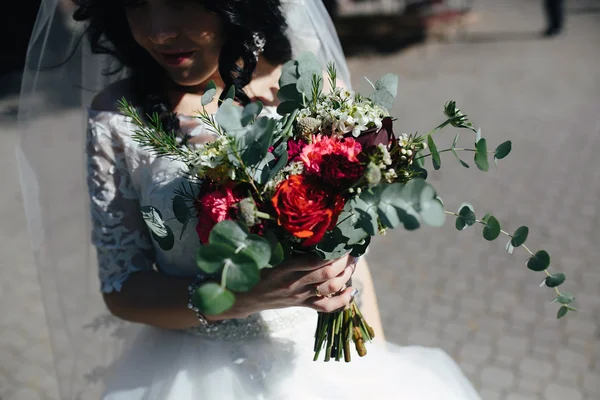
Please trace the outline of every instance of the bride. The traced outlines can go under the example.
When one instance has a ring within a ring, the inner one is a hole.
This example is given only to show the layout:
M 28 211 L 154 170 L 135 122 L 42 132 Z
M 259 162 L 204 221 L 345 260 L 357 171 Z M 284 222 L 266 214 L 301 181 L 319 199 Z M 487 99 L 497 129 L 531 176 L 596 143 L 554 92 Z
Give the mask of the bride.
M 116 109 L 117 101 L 125 97 L 143 113 L 158 113 L 165 127 L 176 132 L 179 141 L 193 146 L 211 139 L 206 129 L 194 116 L 208 81 L 217 82 L 218 96 L 233 85 L 238 104 L 259 100 L 265 105 L 263 114 L 276 117 L 278 83 L 282 65 L 303 50 L 313 50 L 324 63 L 335 60 L 345 85 L 351 84 L 337 36 L 320 0 L 75 0 L 74 19 L 85 26 L 91 53 L 80 43 L 73 47 L 66 64 L 46 69 L 42 62 L 57 57 L 50 49 L 70 48 L 64 40 L 67 30 L 53 31 L 56 0 L 44 0 L 29 49 L 28 65 L 37 64 L 24 80 L 20 117 L 24 132 L 18 152 L 26 208 L 53 340 L 62 398 L 91 398 L 77 379 L 100 380 L 106 400 L 269 399 L 356 399 L 368 397 L 388 399 L 476 399 L 480 398 L 454 362 L 440 349 L 394 346 L 381 339 L 382 331 L 367 263 L 346 257 L 327 263 L 312 257 L 296 257 L 266 274 L 253 290 L 237 297 L 234 307 L 221 315 L 206 317 L 189 309 L 189 288 L 196 280 L 195 252 L 199 245 L 195 232 L 188 228 L 167 253 L 151 237 L 142 217 L 141 207 L 149 205 L 159 209 L 165 219 L 175 218 L 170 205 L 173 191 L 186 178 L 180 164 L 150 154 L 131 139 L 132 123 Z M 62 98 L 75 91 L 87 108 L 86 165 L 92 238 L 97 257 L 95 263 L 104 305 L 119 322 L 120 348 L 105 352 L 98 337 L 111 319 L 94 318 L 86 290 L 89 278 L 79 272 L 87 266 L 86 246 L 77 227 L 77 178 L 67 178 L 74 173 L 80 136 L 72 134 L 67 118 L 53 136 L 50 147 L 69 154 L 62 162 L 73 161 L 62 169 L 46 147 L 33 97 Z M 312 362 L 313 338 L 317 311 L 328 312 L 347 306 L 355 296 L 378 335 L 367 356 L 345 363 Z M 89 85 L 112 81 L 87 102 Z M 83 371 L 90 358 L 105 368 Z M 207 110 L 215 113 L 217 105 L 213 101 Z M 353 275 L 354 287 L 346 287 Z M 68 31 L 74 41 L 78 32 Z M 54 175 L 61 183 L 49 180 Z

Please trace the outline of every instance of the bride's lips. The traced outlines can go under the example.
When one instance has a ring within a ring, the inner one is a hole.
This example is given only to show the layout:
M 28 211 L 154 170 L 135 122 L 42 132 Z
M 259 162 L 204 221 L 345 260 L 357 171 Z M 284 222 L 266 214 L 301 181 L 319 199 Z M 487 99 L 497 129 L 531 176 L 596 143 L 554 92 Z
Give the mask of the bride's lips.
M 194 51 L 159 51 L 158 53 L 166 64 L 173 66 L 179 66 L 184 64 L 190 61 L 194 55 Z

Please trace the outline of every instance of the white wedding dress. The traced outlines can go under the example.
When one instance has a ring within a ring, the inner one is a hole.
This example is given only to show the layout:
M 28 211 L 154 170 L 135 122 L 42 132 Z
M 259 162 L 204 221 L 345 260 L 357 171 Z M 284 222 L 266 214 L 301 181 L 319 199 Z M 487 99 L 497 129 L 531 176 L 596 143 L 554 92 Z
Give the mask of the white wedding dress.
M 262 312 L 244 319 L 228 320 L 208 326 L 184 331 L 170 331 L 146 327 L 126 346 L 107 383 L 106 400 L 128 400 L 329 399 L 478 400 L 479 396 L 453 360 L 441 349 L 417 347 L 400 347 L 390 344 L 369 344 L 367 357 L 354 356 L 351 363 L 312 361 L 316 312 L 307 308 L 290 308 Z M 90 110 L 88 136 L 88 176 L 93 224 L 93 242 L 97 250 L 102 292 L 118 291 L 129 275 L 137 271 L 152 269 L 156 264 L 164 274 L 194 277 L 197 272 L 194 257 L 199 242 L 192 223 L 171 251 L 164 252 L 150 236 L 140 213 L 140 206 L 151 205 L 160 210 L 165 220 L 174 218 L 171 203 L 173 192 L 182 181 L 181 164 L 151 155 L 131 139 L 132 126 L 123 115 L 112 112 Z M 194 128 L 197 120 L 181 117 L 182 130 Z M 266 113 L 275 113 L 273 108 L 265 108 Z M 193 134 L 203 134 L 200 126 Z M 174 227 L 176 238 L 181 233 Z

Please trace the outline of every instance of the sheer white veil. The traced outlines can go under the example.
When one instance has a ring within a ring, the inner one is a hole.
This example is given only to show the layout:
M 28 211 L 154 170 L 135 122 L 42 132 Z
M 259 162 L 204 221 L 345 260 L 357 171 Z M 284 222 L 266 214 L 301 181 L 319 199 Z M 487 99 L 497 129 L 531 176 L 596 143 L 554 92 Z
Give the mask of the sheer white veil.
M 101 73 L 114 62 L 109 56 L 91 54 L 86 38 L 82 38 L 85 27 L 70 19 L 73 8 L 70 0 L 42 0 L 28 48 L 19 106 L 20 139 L 16 152 L 29 232 L 39 277 L 61 399 L 94 399 L 102 391 L 104 374 L 119 354 L 120 344 L 138 328 L 110 316 L 102 301 L 97 278 L 97 266 L 93 249 L 90 244 L 90 220 L 88 208 L 84 146 L 87 117 L 86 109 L 94 95 L 121 76 L 106 77 Z M 310 50 L 317 54 L 324 66 L 328 61 L 336 62 L 340 79 L 350 86 L 350 77 L 342 49 L 333 24 L 321 0 L 282 0 L 294 53 Z

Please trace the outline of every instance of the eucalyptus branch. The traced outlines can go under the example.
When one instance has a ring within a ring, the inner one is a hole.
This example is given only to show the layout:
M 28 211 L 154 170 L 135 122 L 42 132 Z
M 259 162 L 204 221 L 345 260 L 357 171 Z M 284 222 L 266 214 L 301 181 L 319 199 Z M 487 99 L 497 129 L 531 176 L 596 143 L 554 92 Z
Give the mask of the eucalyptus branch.
M 462 148 L 449 148 L 447 149 L 446 149 L 438 151 L 438 153 L 443 153 L 453 151 L 451 150 L 458 151 L 467 151 L 474 152 L 478 151 L 476 149 Z M 414 158 L 414 161 L 421 159 L 423 159 L 432 155 L 433 154 L 430 153 L 417 157 Z M 494 151 L 487 151 L 487 153 L 494 153 Z
M 520 227 L 513 235 L 501 229 L 497 220 L 489 214 L 485 216 L 482 220 L 476 219 L 471 206 L 464 204 L 459 213 L 443 210 L 446 214 L 455 216 L 457 219 L 457 229 L 461 230 L 476 223 L 480 224 L 484 226 L 484 237 L 488 240 L 494 240 L 500 233 L 512 239 L 508 242 L 506 250 L 511 254 L 514 247 L 521 247 L 531 256 L 527 263 L 528 268 L 534 271 L 544 272 L 546 277 L 539 286 L 545 285 L 555 290 L 556 298 L 551 302 L 557 302 L 561 304 L 557 317 L 560 318 L 565 315 L 569 311 L 577 311 L 570 304 L 574 301 L 574 297 L 569 293 L 560 291 L 557 287 L 565 281 L 565 275 L 561 273 L 556 274 L 552 274 L 547 270 L 550 263 L 550 257 L 544 249 L 534 254 L 524 243 L 528 233 L 528 227 Z

